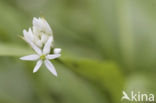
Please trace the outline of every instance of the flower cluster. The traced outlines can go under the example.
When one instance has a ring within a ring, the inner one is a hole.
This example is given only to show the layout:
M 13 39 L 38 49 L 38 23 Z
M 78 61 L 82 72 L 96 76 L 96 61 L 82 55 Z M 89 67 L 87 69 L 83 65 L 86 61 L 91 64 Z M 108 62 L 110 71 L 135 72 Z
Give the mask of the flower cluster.
M 57 58 L 61 56 L 60 51 L 61 53 L 61 49 L 59 48 L 54 48 L 53 41 L 53 36 L 52 31 L 49 25 L 45 19 L 43 18 L 33 18 L 33 27 L 28 30 L 29 31 L 23 30 L 23 35 L 24 35 L 23 39 L 31 46 L 36 53 L 37 54 L 34 54 L 26 56 L 20 58 L 21 60 L 36 61 L 37 59 L 37 63 L 35 67 L 34 68 L 33 73 L 37 72 L 41 66 L 43 62 L 47 68 L 50 72 L 56 76 L 57 76 L 57 73 L 53 65 L 50 61 L 52 59 L 53 59 Z M 53 54 L 50 54 L 51 53 Z

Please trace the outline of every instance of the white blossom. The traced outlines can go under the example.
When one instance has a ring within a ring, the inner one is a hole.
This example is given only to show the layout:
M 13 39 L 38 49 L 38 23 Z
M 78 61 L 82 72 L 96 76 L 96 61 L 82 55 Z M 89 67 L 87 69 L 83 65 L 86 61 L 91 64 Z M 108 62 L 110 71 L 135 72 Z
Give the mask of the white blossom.
M 42 51 L 41 50 L 40 48 L 39 48 L 31 42 L 30 44 L 34 50 L 35 50 L 37 54 L 33 54 L 19 58 L 22 60 L 33 61 L 37 61 L 36 66 L 34 68 L 33 73 L 37 72 L 41 66 L 43 62 L 47 68 L 50 72 L 56 76 L 57 76 L 57 73 L 54 66 L 53 65 L 50 61 L 50 60 L 55 59 L 61 56 L 60 52 L 54 52 L 54 54 L 50 54 L 52 40 L 52 36 L 50 36 L 44 47 Z M 61 52 L 61 49 L 60 48 L 56 48 L 56 49 L 53 50 L 55 51 L 60 50 Z
M 52 31 L 51 28 L 47 22 L 44 18 L 40 18 L 40 16 L 38 19 L 34 17 L 33 20 L 33 30 L 36 35 L 41 35 L 42 33 L 50 35 L 52 35 Z
M 38 18 L 38 19 L 34 17 L 33 20 L 33 25 L 32 30 L 30 27 L 28 31 L 24 30 L 23 31 L 24 39 L 27 43 L 29 39 L 31 41 L 40 48 L 43 48 L 44 45 L 50 36 L 52 36 L 53 32 L 52 34 L 52 30 L 47 22 L 44 18 Z M 52 41 L 53 43 L 53 40 Z
M 23 35 L 24 35 L 23 39 L 31 46 L 36 53 L 37 54 L 33 54 L 19 58 L 22 60 L 35 61 L 37 61 L 36 66 L 34 68 L 33 73 L 37 72 L 43 63 L 44 63 L 47 68 L 50 72 L 56 76 L 57 76 L 57 73 L 54 66 L 53 65 L 50 61 L 50 60 L 55 59 L 61 56 L 61 49 L 59 48 L 54 48 L 53 45 L 53 37 L 52 30 L 46 20 L 42 18 L 33 18 L 33 27 L 28 30 L 29 31 L 23 30 Z M 50 54 L 51 52 L 52 49 L 53 54 Z

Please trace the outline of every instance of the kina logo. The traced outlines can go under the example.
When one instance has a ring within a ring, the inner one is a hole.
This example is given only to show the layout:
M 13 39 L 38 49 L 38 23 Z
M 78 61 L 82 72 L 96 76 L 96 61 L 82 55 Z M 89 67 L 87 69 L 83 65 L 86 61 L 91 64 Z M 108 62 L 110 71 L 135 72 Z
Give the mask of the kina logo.
M 155 97 L 154 98 L 154 94 L 149 94 L 138 92 L 136 93 L 133 91 L 132 90 L 129 96 L 125 91 L 121 92 L 123 93 L 123 95 L 121 99 L 123 102 L 123 100 L 132 101 L 142 101 L 142 102 L 144 101 L 149 102 L 147 101 L 151 102 L 154 101 Z

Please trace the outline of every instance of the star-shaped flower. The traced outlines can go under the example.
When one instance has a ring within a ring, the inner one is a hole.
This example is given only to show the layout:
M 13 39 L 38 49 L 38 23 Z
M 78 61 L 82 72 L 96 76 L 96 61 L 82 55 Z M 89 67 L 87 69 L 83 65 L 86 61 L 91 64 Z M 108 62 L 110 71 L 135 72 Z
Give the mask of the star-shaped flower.
M 41 66 L 42 64 L 43 63 L 44 63 L 48 70 L 56 76 L 57 76 L 57 73 L 54 66 L 53 65 L 50 61 L 52 59 L 53 59 L 57 58 L 61 56 L 60 51 L 61 53 L 61 49 L 59 48 L 55 48 L 54 50 L 54 54 L 50 54 L 51 47 L 52 41 L 52 36 L 50 36 L 43 49 L 43 51 L 35 45 L 33 44 L 35 43 L 30 42 L 31 47 L 35 50 L 37 54 L 34 54 L 26 56 L 19 58 L 22 60 L 32 61 L 36 61 L 37 59 L 37 63 L 35 67 L 34 68 L 33 73 L 37 72 Z
M 21 60 L 36 61 L 37 61 L 36 66 L 34 68 L 33 73 L 37 72 L 41 66 L 42 64 L 43 62 L 47 68 L 50 72 L 56 76 L 57 76 L 57 73 L 53 65 L 50 61 L 52 59 L 53 59 L 57 58 L 61 56 L 60 51 L 61 53 L 61 49 L 59 48 L 54 48 L 53 41 L 53 35 L 52 30 L 47 22 L 44 18 L 38 18 L 38 19 L 34 17 L 33 20 L 33 27 L 28 30 L 29 31 L 23 30 L 23 35 L 25 36 L 21 37 L 33 48 L 36 53 L 37 54 L 34 54 L 26 56 L 20 58 Z M 50 54 L 51 52 L 51 50 L 53 50 L 52 53 L 54 54 Z

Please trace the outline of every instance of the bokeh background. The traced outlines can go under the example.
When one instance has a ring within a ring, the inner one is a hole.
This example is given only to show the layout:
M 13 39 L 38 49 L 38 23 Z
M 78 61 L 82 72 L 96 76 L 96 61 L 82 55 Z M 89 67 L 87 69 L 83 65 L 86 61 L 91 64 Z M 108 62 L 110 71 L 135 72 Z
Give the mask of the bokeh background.
M 123 90 L 129 93 L 132 91 L 146 93 L 151 93 L 156 95 L 156 19 L 156 0 L 0 0 L 0 103 L 121 103 L 122 92 Z M 62 55 L 60 59 L 62 62 L 55 60 L 52 61 L 54 64 L 58 73 L 58 78 L 55 77 L 43 66 L 37 73 L 33 74 L 32 72 L 35 62 L 20 61 L 18 57 L 33 53 L 32 49 L 21 39 L 23 29 L 27 29 L 32 26 L 32 21 L 33 17 L 44 17 L 48 22 L 52 28 L 55 41 L 55 47 L 59 47 L 62 48 Z

